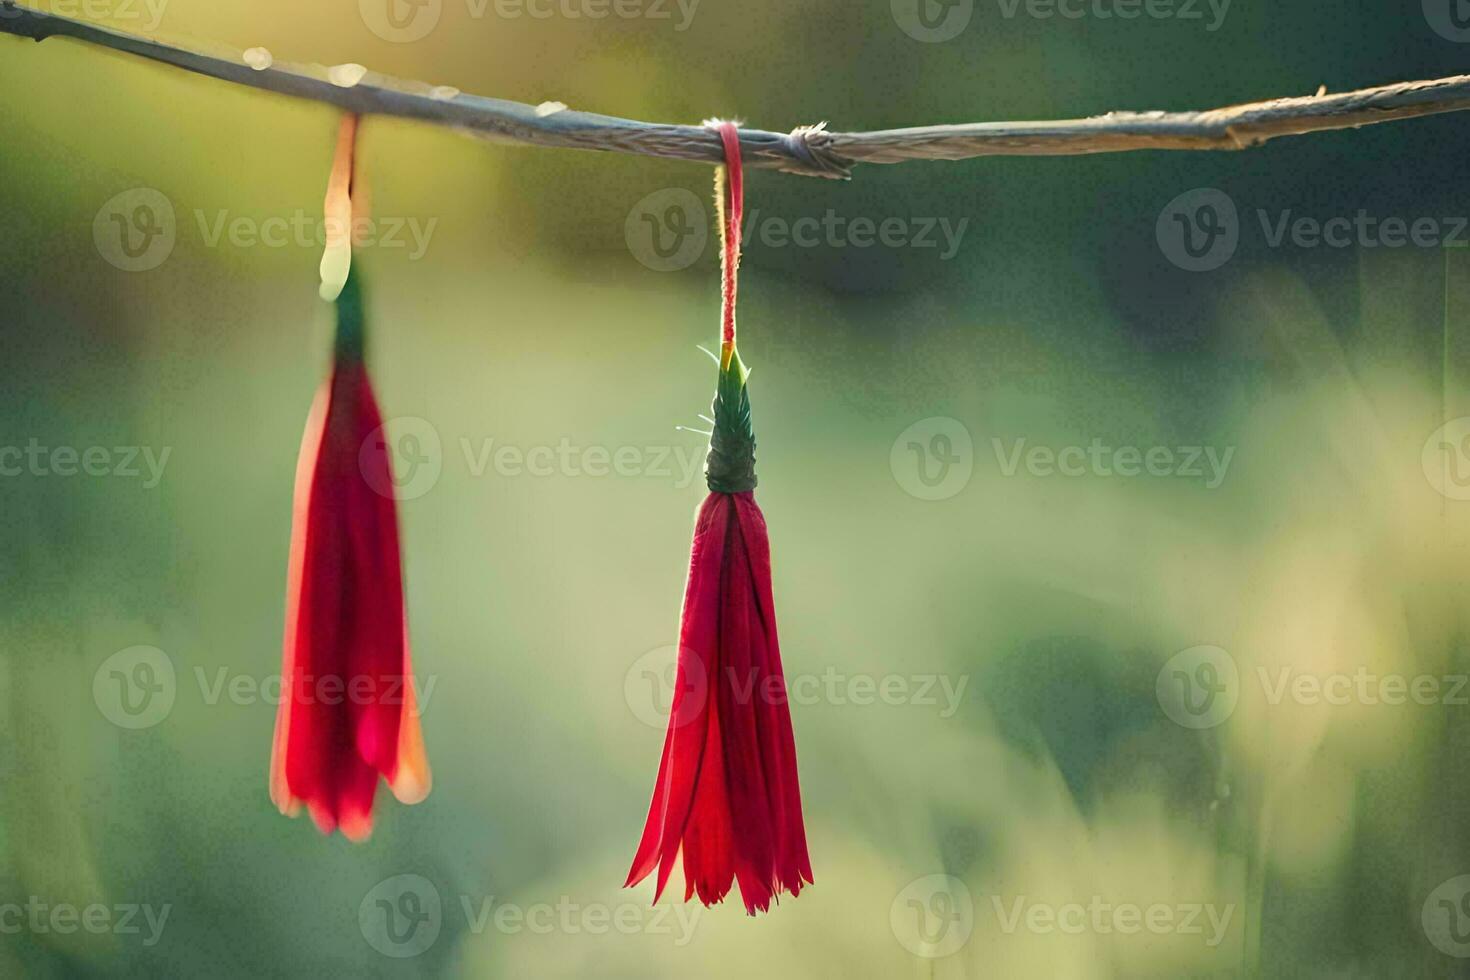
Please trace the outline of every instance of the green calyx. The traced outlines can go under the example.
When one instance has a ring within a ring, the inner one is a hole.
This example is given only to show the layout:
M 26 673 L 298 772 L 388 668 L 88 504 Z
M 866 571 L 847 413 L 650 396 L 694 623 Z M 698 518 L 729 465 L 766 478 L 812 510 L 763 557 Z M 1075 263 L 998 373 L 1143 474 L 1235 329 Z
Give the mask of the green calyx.
M 755 446 L 747 381 L 749 372 L 733 348 L 719 372 L 716 393 L 712 404 L 714 424 L 705 467 L 706 484 L 712 492 L 729 493 L 747 492 L 756 488 L 755 461 Z
M 350 273 L 335 303 L 337 312 L 337 324 L 335 344 L 335 355 L 338 361 L 359 361 L 363 359 L 365 346 L 365 327 L 364 304 L 358 275 L 354 269 Z

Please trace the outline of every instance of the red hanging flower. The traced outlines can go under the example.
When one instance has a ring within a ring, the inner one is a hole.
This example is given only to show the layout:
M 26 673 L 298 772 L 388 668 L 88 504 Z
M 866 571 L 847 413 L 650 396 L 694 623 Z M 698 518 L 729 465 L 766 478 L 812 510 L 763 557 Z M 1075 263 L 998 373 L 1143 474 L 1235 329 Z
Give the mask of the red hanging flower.
M 415 803 L 428 795 L 430 776 L 421 734 L 407 640 L 396 508 L 393 498 L 374 489 L 391 487 L 391 458 L 381 434 L 382 421 L 364 362 L 363 303 L 356 274 L 343 269 L 333 369 L 311 408 L 298 462 L 289 571 L 281 702 L 278 710 L 271 767 L 271 796 L 282 812 L 295 815 L 304 804 L 323 834 L 339 828 L 352 841 L 370 835 L 375 794 L 380 775 L 403 803 Z M 355 117 L 347 117 L 327 201 L 329 218 L 337 211 L 336 229 L 346 232 L 341 213 L 349 196 Z M 329 240 L 336 236 L 329 219 Z
M 728 202 L 723 184 L 718 188 L 723 246 L 723 316 L 720 364 L 706 477 L 711 492 L 698 510 L 681 621 L 677 682 L 660 767 L 643 835 L 626 883 L 632 886 L 657 869 L 656 902 L 682 848 L 687 900 L 696 894 L 706 906 L 721 901 L 736 881 L 748 914 L 764 911 L 784 889 L 794 896 L 813 881 L 803 825 L 794 741 L 779 650 L 766 522 L 754 498 L 754 441 L 745 367 L 736 352 L 734 315 L 743 197 L 738 132 L 732 123 L 719 125 L 728 164 Z

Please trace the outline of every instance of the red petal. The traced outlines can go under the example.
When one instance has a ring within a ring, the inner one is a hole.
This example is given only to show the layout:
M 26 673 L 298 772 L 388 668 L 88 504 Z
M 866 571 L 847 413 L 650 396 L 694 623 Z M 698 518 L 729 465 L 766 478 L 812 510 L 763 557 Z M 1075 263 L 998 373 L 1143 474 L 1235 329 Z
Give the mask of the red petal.
M 723 667 L 719 685 L 732 821 L 740 828 L 736 843 L 736 867 L 742 898 L 748 912 L 768 908 L 773 885 L 775 823 L 767 791 L 767 782 L 761 742 L 770 735 L 760 730 L 761 715 L 774 697 L 785 701 L 784 681 L 779 674 L 773 679 L 764 668 L 764 626 L 755 600 L 750 561 L 744 536 L 732 508 L 722 590 L 720 647 Z
M 695 894 L 707 905 L 722 899 L 737 879 L 747 911 L 765 910 L 782 889 L 796 895 L 812 878 L 803 825 L 793 737 L 780 658 L 771 585 L 769 545 L 763 517 L 751 494 L 710 494 L 699 510 L 682 617 L 677 689 L 647 822 L 627 883 L 635 884 L 658 867 L 657 901 L 682 845 L 687 898 Z
M 372 489 L 391 485 L 391 458 L 381 440 L 381 418 L 366 371 L 359 360 L 340 362 L 317 399 L 309 419 L 298 466 L 283 664 L 283 698 L 278 715 L 272 766 L 272 797 L 284 812 L 292 813 L 304 802 L 323 833 L 339 827 L 352 839 L 364 839 L 370 832 L 378 776 L 387 777 L 401 797 L 420 798 L 427 792 L 428 770 L 423 756 L 406 639 L 396 509 L 393 499 Z
M 763 674 L 780 679 L 781 698 L 760 701 L 763 759 L 776 829 L 775 873 L 777 881 L 795 897 L 804 884 L 813 882 L 804 828 L 794 739 L 779 647 L 771 579 L 770 546 L 765 520 L 751 493 L 735 494 L 736 513 L 748 555 L 757 609 L 764 631 L 762 642 L 754 643 L 755 655 Z
M 682 841 L 704 753 L 709 727 L 708 681 L 719 674 L 716 663 L 719 586 L 730 504 L 724 494 L 709 494 L 697 513 L 681 622 L 676 683 L 662 758 L 643 834 L 626 883 L 637 884 L 657 866 L 659 870 L 655 901 L 663 890 Z
M 725 709 L 719 699 L 711 698 L 707 715 L 707 733 L 701 767 L 697 776 L 692 804 L 683 835 L 683 847 L 686 902 L 695 892 L 706 906 L 722 901 L 730 889 L 735 873 L 734 848 L 731 807 L 726 785 L 721 713 Z

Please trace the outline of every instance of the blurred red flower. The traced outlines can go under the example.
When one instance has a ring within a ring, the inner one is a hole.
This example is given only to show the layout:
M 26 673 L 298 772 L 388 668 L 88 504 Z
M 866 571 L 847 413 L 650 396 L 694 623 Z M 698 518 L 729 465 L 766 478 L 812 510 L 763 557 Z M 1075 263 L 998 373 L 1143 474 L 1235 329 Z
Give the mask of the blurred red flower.
M 369 836 L 378 777 L 383 777 L 399 800 L 414 804 L 428 795 L 430 776 L 422 740 L 407 638 L 395 500 L 373 488 L 392 487 L 390 454 L 383 437 L 382 420 L 362 357 L 361 301 L 356 274 L 351 275 L 338 301 L 339 321 L 335 364 L 312 406 L 298 463 L 290 558 L 281 704 L 278 710 L 271 773 L 271 796 L 282 812 L 294 815 L 303 803 L 324 834 L 339 827 L 350 840 Z
M 329 239 L 322 265 L 324 296 L 335 299 L 338 319 L 332 374 L 319 390 L 308 419 L 297 467 L 287 599 L 282 681 L 271 763 L 271 797 L 284 814 L 295 815 L 304 804 L 323 834 L 339 829 L 351 840 L 363 840 L 371 833 L 373 805 L 380 775 L 403 803 L 415 803 L 427 796 L 431 780 L 421 733 L 407 639 L 399 539 L 390 450 L 384 441 L 383 424 L 364 361 L 365 323 L 359 277 L 351 267 L 350 243 L 356 116 L 344 116 L 326 199 Z

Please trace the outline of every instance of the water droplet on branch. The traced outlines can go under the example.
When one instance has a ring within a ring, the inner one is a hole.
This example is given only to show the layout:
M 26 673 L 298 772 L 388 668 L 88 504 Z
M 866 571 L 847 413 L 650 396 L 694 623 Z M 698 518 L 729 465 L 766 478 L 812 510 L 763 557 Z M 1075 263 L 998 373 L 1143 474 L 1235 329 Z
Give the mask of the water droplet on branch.
M 329 80 L 334 84 L 340 87 L 349 88 L 353 87 L 360 83 L 367 73 L 366 66 L 354 63 L 346 63 L 330 67 L 328 74 Z

